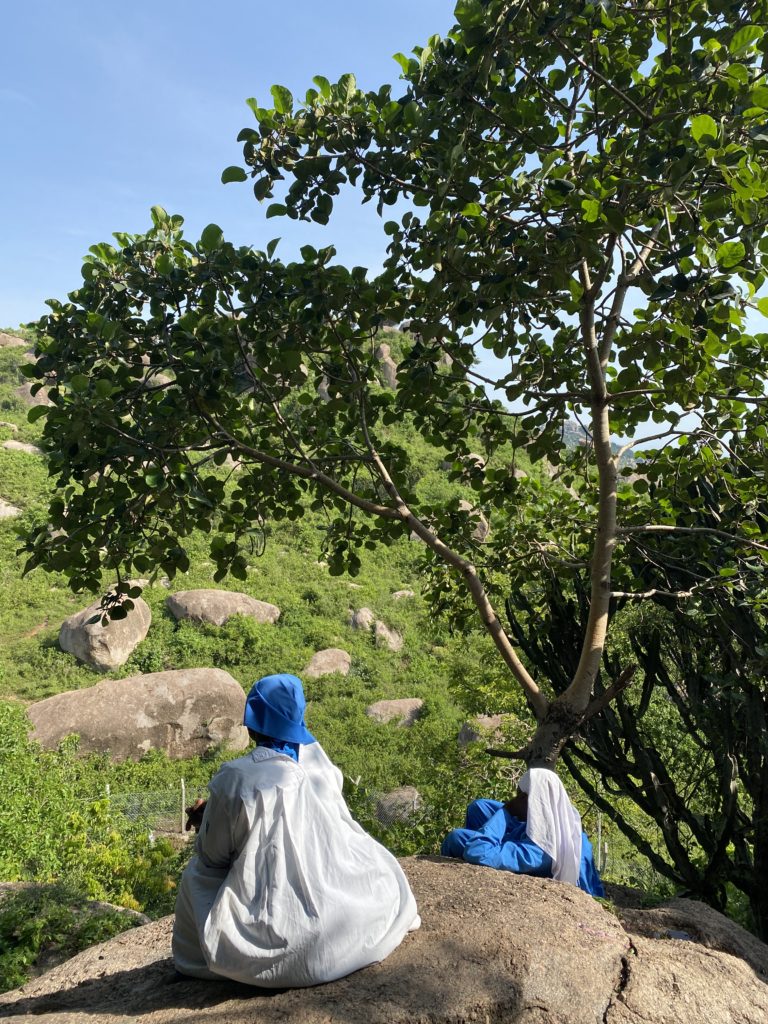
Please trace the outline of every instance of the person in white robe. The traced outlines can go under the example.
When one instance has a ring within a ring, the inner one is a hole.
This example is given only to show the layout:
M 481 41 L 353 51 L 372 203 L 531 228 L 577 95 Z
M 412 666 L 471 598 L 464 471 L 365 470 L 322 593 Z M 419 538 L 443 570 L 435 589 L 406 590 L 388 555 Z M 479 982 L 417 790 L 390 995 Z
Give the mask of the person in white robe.
M 193 858 L 183 873 L 177 898 L 172 951 L 178 972 L 205 980 L 227 978 L 265 988 L 303 987 L 334 980 L 387 957 L 420 922 L 414 898 L 398 860 L 353 820 L 342 794 L 342 775 L 304 725 L 304 694 L 299 678 L 285 674 L 265 677 L 254 684 L 246 700 L 244 723 L 257 744 L 249 754 L 223 765 L 211 781 Z

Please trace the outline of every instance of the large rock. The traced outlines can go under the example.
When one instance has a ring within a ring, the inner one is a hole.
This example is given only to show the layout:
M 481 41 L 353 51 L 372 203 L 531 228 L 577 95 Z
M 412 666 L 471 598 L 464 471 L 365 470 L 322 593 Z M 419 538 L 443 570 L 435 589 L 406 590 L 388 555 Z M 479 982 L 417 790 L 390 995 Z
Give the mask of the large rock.
M 151 622 L 151 611 L 143 598 L 137 598 L 132 600 L 134 606 L 124 619 L 111 619 L 106 625 L 102 625 L 103 611 L 99 600 L 63 621 L 59 634 L 59 644 L 61 648 L 98 671 L 110 671 L 123 665 L 136 647 L 146 636 Z
M 260 623 L 274 624 L 282 613 L 277 606 L 253 598 L 241 593 L 222 590 L 201 589 L 174 593 L 167 598 L 167 606 L 176 619 L 189 619 L 196 622 L 222 625 L 235 615 L 243 615 L 251 617 Z
M 0 428 L 4 428 L 10 430 L 13 434 L 18 433 L 18 426 L 10 421 L 6 421 L 0 420 Z
M 329 648 L 317 652 L 313 655 L 308 664 L 301 674 L 303 678 L 312 679 L 331 674 L 339 674 L 345 676 L 349 673 L 351 662 L 351 656 L 346 650 L 335 648 Z
M 383 724 L 396 720 L 398 725 L 404 727 L 411 727 L 419 717 L 424 703 L 421 698 L 402 698 L 404 699 L 384 700 L 378 701 L 366 708 L 365 714 L 376 721 Z
M 12 348 L 25 347 L 30 343 L 24 339 L 10 335 L 4 332 L 0 332 L 0 349 L 5 348 Z
M 53 404 L 48 395 L 48 389 L 45 387 L 40 388 L 35 394 L 32 394 L 33 383 L 28 382 L 15 388 L 15 394 L 26 404 L 30 406 L 49 406 Z
M 0 1014 L 52 1024 L 116 1024 L 129 1019 L 154 1024 L 268 1024 L 296 1021 L 305 1024 L 461 1024 L 738 1024 L 764 1024 L 768 1017 L 768 948 L 761 943 L 743 958 L 714 945 L 636 937 L 620 920 L 576 887 L 438 858 L 408 858 L 402 861 L 418 904 L 422 922 L 386 960 L 333 983 L 306 989 L 264 992 L 225 980 L 215 983 L 175 977 L 170 951 L 172 917 L 167 917 L 93 947 L 22 988 L 0 996 Z M 732 936 L 744 930 L 725 919 L 722 927 Z
M 20 451 L 33 455 L 42 455 L 43 453 L 40 448 L 32 444 L 15 440 L 7 440 L 1 445 L 5 450 Z
M 354 611 L 350 611 L 349 623 L 355 630 L 370 631 L 374 624 L 375 620 L 375 616 L 371 609 L 364 607 Z
M 414 591 L 408 589 L 404 589 L 393 592 L 392 597 L 395 600 L 399 600 L 409 598 L 413 598 L 415 595 Z
M 34 728 L 33 737 L 46 748 L 55 748 L 66 735 L 77 733 L 80 737 L 80 752 L 108 753 L 113 760 L 138 759 L 150 749 L 161 749 L 172 759 L 199 756 L 221 744 L 241 751 L 248 743 L 247 731 L 241 726 L 245 694 L 240 685 L 225 671 L 209 668 L 197 668 L 139 675 L 119 680 L 104 680 L 89 688 L 57 694 L 30 706 L 28 713 Z
M 502 729 L 506 716 L 499 714 L 497 715 L 479 715 L 462 725 L 458 735 L 458 742 L 461 747 L 482 739 L 488 741 L 499 742 L 502 738 Z

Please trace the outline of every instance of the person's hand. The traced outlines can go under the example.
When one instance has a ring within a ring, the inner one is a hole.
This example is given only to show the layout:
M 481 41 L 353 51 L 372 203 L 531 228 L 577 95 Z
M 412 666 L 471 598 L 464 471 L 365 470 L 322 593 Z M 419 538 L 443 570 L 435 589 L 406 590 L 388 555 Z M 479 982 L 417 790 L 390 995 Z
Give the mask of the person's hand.
M 200 830 L 207 801 L 203 799 L 197 799 L 194 803 L 185 809 L 187 818 L 184 830 L 189 831 L 193 828 L 197 833 Z

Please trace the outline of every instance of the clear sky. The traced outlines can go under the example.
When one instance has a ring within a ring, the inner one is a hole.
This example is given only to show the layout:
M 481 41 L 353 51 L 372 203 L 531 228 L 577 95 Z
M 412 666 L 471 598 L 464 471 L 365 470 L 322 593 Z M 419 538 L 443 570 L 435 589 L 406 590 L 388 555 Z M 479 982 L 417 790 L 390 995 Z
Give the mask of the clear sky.
M 62 298 L 80 283 L 81 257 L 92 243 L 110 239 L 113 231 L 143 232 L 150 226 L 149 208 L 156 203 L 185 217 L 189 235 L 196 238 L 207 223 L 217 222 L 231 241 L 260 247 L 279 234 L 284 240 L 277 253 L 288 259 L 302 241 L 335 243 L 343 261 L 376 267 L 387 244 L 373 210 L 351 201 L 339 205 L 327 229 L 277 219 L 267 221 L 248 184 L 220 184 L 221 170 L 240 159 L 239 130 L 254 121 L 244 99 L 254 95 L 264 106 L 271 105 L 269 86 L 279 82 L 301 97 L 316 73 L 334 80 L 351 70 L 365 89 L 396 81 L 400 71 L 391 54 L 424 44 L 432 33 L 444 34 L 453 23 L 453 0 L 292 0 L 282 3 L 247 0 L 23 0 L 2 4 L 3 51 L 0 82 L 0 326 L 14 326 L 42 315 L 46 297 Z

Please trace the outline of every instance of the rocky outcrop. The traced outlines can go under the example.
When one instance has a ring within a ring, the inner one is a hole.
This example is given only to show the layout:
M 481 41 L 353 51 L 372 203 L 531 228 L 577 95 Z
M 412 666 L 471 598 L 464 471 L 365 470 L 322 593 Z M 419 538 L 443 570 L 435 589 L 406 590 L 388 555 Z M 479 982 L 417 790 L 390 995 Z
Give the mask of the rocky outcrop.
M 195 622 L 222 625 L 235 615 L 243 615 L 251 617 L 260 623 L 275 624 L 281 613 L 280 609 L 275 605 L 255 599 L 242 593 L 222 590 L 202 589 L 174 593 L 167 598 L 166 605 L 176 619 L 189 619 Z
M 15 440 L 6 440 L 2 445 L 3 449 L 14 451 L 19 451 L 33 455 L 42 455 L 43 453 L 40 448 L 32 444 Z
M 264 992 L 224 980 L 218 983 L 175 978 L 170 954 L 171 916 L 136 929 L 84 952 L 21 989 L 0 996 L 0 1014 L 56 1024 L 116 1024 L 129 1018 L 152 1024 L 281 1024 L 287 1020 L 310 1024 L 456 1024 L 461 1021 L 530 1024 L 764 1024 L 768 1017 L 768 947 L 760 943 L 743 958 L 717 945 L 640 937 L 585 893 L 566 884 L 507 873 L 439 858 L 408 858 L 402 861 L 418 904 L 422 922 L 386 960 L 336 982 L 307 989 Z M 737 924 L 721 919 L 728 935 L 744 934 Z
M 65 620 L 60 628 L 59 639 L 60 647 L 97 671 L 110 671 L 123 665 L 136 647 L 146 636 L 151 622 L 151 611 L 142 598 L 135 598 L 126 618 L 109 620 L 106 625 L 102 625 L 103 611 L 100 600 Z
M 398 725 L 404 727 L 411 727 L 419 717 L 424 703 L 421 698 L 404 698 L 391 700 L 381 700 L 367 707 L 364 714 L 380 723 L 385 724 L 396 719 Z
M 338 674 L 345 676 L 349 673 L 351 662 L 351 656 L 347 651 L 337 648 L 329 648 L 317 652 L 313 655 L 308 664 L 301 674 L 303 678 L 312 679 L 331 674 Z
M 354 611 L 350 611 L 350 615 L 349 622 L 353 629 L 365 631 L 370 631 L 375 621 L 375 616 L 372 610 L 366 607 Z
M 139 758 L 150 749 L 164 750 L 171 759 L 199 756 L 222 744 L 236 750 L 244 749 L 248 741 L 247 732 L 242 726 L 244 695 L 241 686 L 227 673 L 219 669 L 197 668 L 140 675 L 120 680 L 104 680 L 89 688 L 57 694 L 30 706 L 28 713 L 34 729 L 33 738 L 47 748 L 55 748 L 65 736 L 76 732 L 80 737 L 80 751 L 106 753 L 115 761 Z
M 423 800 L 418 790 L 411 786 L 403 786 L 382 795 L 376 802 L 376 818 L 381 824 L 388 826 L 398 822 L 407 823 L 414 818 L 423 805 Z

